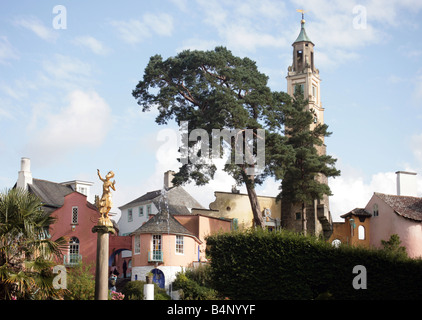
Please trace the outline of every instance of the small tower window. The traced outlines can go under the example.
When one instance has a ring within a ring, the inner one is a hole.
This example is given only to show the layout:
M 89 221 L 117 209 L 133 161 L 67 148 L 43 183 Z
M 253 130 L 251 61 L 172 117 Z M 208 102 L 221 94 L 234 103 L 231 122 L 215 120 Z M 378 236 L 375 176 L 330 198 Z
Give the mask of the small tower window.
M 78 208 L 79 207 L 76 206 L 72 207 L 72 224 L 78 224 Z
M 304 91 L 304 84 L 302 83 L 300 84 L 296 84 L 295 87 L 295 93 L 297 92 L 301 92 L 303 96 L 305 92 Z
M 298 71 L 302 70 L 303 66 L 303 52 L 302 50 L 298 50 L 297 53 L 297 58 L 296 56 L 297 62 L 297 69 Z

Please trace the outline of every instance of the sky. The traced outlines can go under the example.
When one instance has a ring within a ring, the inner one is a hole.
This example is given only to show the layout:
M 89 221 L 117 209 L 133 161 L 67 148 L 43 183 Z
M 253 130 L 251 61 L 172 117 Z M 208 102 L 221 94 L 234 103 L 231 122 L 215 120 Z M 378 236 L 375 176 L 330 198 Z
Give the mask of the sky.
M 341 176 L 328 181 L 333 194 L 330 198 L 330 209 L 334 221 L 343 221 L 339 216 L 357 207 L 364 207 L 374 192 L 396 194 L 395 171 L 402 170 L 418 173 L 418 196 L 422 196 L 422 31 L 422 4 L 421 0 L 313 1 L 237 0 L 96 1 L 50 1 L 0 0 L 0 190 L 11 188 L 16 182 L 22 156 L 30 158 L 32 177 L 57 182 L 79 179 L 94 182 L 92 194 L 101 194 L 101 185 L 95 171 L 99 169 L 104 176 L 110 169 L 115 172 L 116 190 L 113 194 L 113 212 L 120 213 L 119 207 L 149 191 L 163 188 L 163 172 L 177 169 L 177 126 L 173 121 L 166 126 L 155 124 L 156 111 L 143 112 L 131 94 L 152 55 L 159 54 L 165 59 L 186 49 L 211 50 L 218 46 L 226 46 L 235 56 L 248 57 L 256 62 L 258 69 L 269 77 L 269 87 L 275 91 L 286 91 L 286 72 L 292 61 L 292 43 L 299 34 L 301 15 L 295 9 L 305 9 L 306 32 L 315 45 L 315 64 L 321 76 L 321 100 L 325 110 L 324 119 L 332 134 L 326 141 L 327 153 L 337 159 L 336 167 L 341 170 Z M 203 187 L 188 185 L 184 187 L 206 208 L 215 199 L 213 191 L 230 191 L 234 181 L 220 170 L 211 183 Z M 257 189 L 259 195 L 277 196 L 280 182 L 269 179 Z

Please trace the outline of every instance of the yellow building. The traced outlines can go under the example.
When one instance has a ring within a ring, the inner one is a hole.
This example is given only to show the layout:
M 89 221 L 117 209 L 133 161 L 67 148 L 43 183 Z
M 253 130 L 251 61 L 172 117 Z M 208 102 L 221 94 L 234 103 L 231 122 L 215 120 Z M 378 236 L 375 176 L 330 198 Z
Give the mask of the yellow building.
M 214 202 L 210 203 L 209 208 L 208 215 L 221 218 L 233 219 L 233 224 L 234 228 L 239 228 L 241 229 L 253 227 L 253 214 L 252 212 L 249 198 L 247 194 L 238 193 L 237 191 L 231 192 L 226 192 L 216 191 L 214 193 L 216 198 Z M 260 205 L 265 224 L 266 224 L 267 228 L 272 229 L 280 227 L 281 213 L 281 201 L 276 201 L 276 197 L 262 196 L 258 196 L 258 201 Z

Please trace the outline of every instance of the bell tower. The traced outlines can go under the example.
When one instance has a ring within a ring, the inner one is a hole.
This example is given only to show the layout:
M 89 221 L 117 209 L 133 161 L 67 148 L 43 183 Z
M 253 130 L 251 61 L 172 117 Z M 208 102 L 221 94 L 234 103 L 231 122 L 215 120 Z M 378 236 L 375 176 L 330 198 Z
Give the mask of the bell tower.
M 324 123 L 324 109 L 321 103 L 319 70 L 315 67 L 314 54 L 314 44 L 308 36 L 305 29 L 304 10 L 298 10 L 302 15 L 300 33 L 292 45 L 293 49 L 293 58 L 292 65 L 288 67 L 287 80 L 287 93 L 293 98 L 296 88 L 300 87 L 304 95 L 304 98 L 308 100 L 308 105 L 305 107 L 314 115 L 314 120 L 311 126 L 312 130 L 316 125 Z M 327 239 L 332 232 L 332 219 L 329 210 L 329 198 L 325 195 L 322 200 L 315 200 L 312 206 L 307 207 L 307 228 L 310 233 L 317 235 L 323 234 Z M 300 231 L 302 227 L 300 208 L 297 204 L 289 203 L 282 201 L 282 226 L 289 229 Z M 322 136 L 322 145 L 316 147 L 319 154 L 322 155 L 326 154 L 326 147 L 324 143 L 324 139 Z M 328 184 L 328 178 L 320 174 L 317 178 L 322 183 Z
M 324 110 L 321 103 L 320 96 L 320 83 L 319 70 L 315 67 L 314 58 L 314 44 L 307 35 L 305 28 L 304 12 L 301 10 L 302 13 L 301 28 L 299 35 L 292 45 L 293 47 L 293 58 L 292 65 L 288 67 L 287 84 L 287 93 L 293 97 L 295 90 L 299 85 L 303 91 L 305 99 L 308 99 L 309 103 L 307 107 L 314 115 L 314 126 L 319 123 L 324 123 L 324 117 L 323 119 Z

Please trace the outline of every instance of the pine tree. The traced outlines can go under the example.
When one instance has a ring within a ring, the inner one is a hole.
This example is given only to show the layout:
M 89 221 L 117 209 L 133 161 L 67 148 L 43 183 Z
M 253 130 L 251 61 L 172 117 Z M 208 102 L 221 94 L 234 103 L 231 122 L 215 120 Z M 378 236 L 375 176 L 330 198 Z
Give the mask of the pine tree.
M 315 199 L 320 200 L 326 195 L 332 195 L 329 186 L 321 181 L 321 176 L 330 177 L 335 177 L 340 175 L 340 171 L 334 167 L 336 160 L 330 156 L 325 154 L 319 154 L 317 147 L 323 144 L 322 137 L 328 137 L 331 133 L 327 131 L 328 127 L 326 124 L 318 124 L 313 127 L 314 115 L 306 107 L 308 103 L 304 98 L 300 87 L 299 86 L 290 102 L 285 104 L 283 109 L 285 118 L 285 132 L 287 139 L 287 145 L 293 149 L 294 153 L 294 159 L 286 164 L 286 171 L 282 181 L 281 192 L 279 196 L 284 201 L 301 204 L 302 228 L 303 233 L 307 234 L 307 221 L 306 206 L 312 204 Z
M 229 143 L 231 152 L 229 156 L 230 160 L 223 169 L 232 176 L 238 185 L 245 183 L 251 205 L 255 225 L 263 226 L 262 214 L 254 186 L 261 184 L 270 174 L 280 180 L 283 173 L 283 166 L 290 153 L 284 142 L 285 137 L 280 134 L 283 116 L 281 111 L 285 95 L 270 90 L 267 84 L 268 77 L 257 70 L 256 63 L 248 58 L 240 58 L 232 55 L 230 51 L 223 47 L 218 47 L 211 51 L 193 51 L 187 50 L 165 60 L 159 54 L 151 57 L 143 76 L 132 93 L 145 112 L 156 106 L 159 112 L 155 122 L 162 125 L 174 118 L 180 127 L 183 121 L 188 121 L 188 135 L 195 129 L 203 129 L 210 134 L 213 129 L 239 130 L 238 135 Z M 202 161 L 193 163 L 183 163 L 174 177 L 173 184 L 179 185 L 193 181 L 198 185 L 204 185 L 214 177 L 216 167 L 212 162 Z M 252 129 L 255 133 L 251 142 L 256 146 L 259 139 L 265 138 L 265 166 L 260 174 L 250 174 L 255 168 L 255 161 L 246 161 L 263 155 L 255 151 L 249 155 L 245 147 L 242 161 L 234 161 L 237 140 L 246 141 L 245 129 Z M 196 150 L 199 141 L 189 141 L 189 150 L 195 150 L 197 157 L 203 153 L 211 154 L 213 139 L 209 139 L 207 147 L 201 139 L 201 149 Z M 220 149 L 227 150 L 227 144 L 220 140 Z M 265 130 L 265 137 L 259 136 L 256 131 L 260 129 Z

